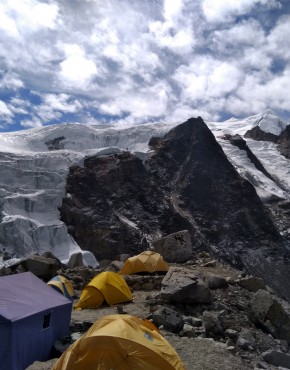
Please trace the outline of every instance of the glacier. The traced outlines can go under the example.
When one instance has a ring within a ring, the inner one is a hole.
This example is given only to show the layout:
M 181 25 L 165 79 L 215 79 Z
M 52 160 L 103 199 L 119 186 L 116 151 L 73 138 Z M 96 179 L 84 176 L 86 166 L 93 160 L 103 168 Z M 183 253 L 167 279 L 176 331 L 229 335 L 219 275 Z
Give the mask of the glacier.
M 11 263 L 32 253 L 43 253 L 49 250 L 65 264 L 72 253 L 82 252 L 85 263 L 94 267 L 99 265 L 92 253 L 82 250 L 70 235 L 66 226 L 60 219 L 59 207 L 61 206 L 63 198 L 69 196 L 66 192 L 66 179 L 71 165 L 81 166 L 86 158 L 93 155 L 103 156 L 124 151 L 130 151 L 144 160 L 150 151 L 148 144 L 151 137 L 161 137 L 181 122 L 158 122 L 129 127 L 84 125 L 76 124 L 61 124 L 8 133 L 0 133 L 0 252 L 14 258 L 10 260 L 0 260 L 0 265 Z M 246 131 L 258 125 L 264 131 L 278 134 L 289 124 L 275 115 L 273 111 L 267 110 L 260 114 L 243 119 L 232 119 L 222 122 L 206 122 L 227 156 L 238 172 L 255 186 L 257 193 L 264 202 L 270 201 L 273 197 L 290 200 L 290 162 L 278 152 L 276 144 L 268 142 L 246 139 L 248 146 L 275 180 L 271 180 L 256 168 L 244 152 L 223 138 L 225 134 L 239 134 L 243 137 Z

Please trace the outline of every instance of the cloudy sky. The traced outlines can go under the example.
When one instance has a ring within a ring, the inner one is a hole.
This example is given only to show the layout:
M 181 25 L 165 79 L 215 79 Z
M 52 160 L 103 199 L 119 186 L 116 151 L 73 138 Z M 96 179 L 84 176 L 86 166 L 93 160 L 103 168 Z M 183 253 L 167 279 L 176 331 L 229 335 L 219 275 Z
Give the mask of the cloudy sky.
M 25 0 L 0 0 L 0 132 L 11 131 L 58 123 L 69 122 L 91 124 L 106 124 L 114 122 L 124 125 L 158 121 L 180 121 L 200 115 L 207 120 L 223 120 L 233 117 L 245 117 L 270 108 L 282 117 L 290 121 L 290 0 Z

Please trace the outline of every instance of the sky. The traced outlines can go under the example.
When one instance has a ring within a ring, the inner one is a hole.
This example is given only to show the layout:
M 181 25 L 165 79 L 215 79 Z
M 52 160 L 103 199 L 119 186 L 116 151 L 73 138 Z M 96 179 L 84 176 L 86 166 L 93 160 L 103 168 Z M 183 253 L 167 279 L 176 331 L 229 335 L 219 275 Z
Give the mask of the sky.
M 270 108 L 286 120 L 290 120 L 290 0 L 75 0 L 0 0 L 0 133 L 67 122 L 83 124 L 116 124 L 122 126 L 164 121 L 169 122 L 182 121 L 199 116 L 208 121 L 220 121 L 235 117 L 246 117 Z

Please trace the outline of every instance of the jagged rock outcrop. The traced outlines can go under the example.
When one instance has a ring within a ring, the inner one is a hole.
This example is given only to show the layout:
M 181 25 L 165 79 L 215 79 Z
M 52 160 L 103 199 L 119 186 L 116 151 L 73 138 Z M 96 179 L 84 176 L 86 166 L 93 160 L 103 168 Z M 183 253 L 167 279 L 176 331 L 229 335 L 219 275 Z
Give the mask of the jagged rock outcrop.
M 251 138 L 255 140 L 264 141 L 269 141 L 275 143 L 276 143 L 279 137 L 279 136 L 274 134 L 270 132 L 266 132 L 262 130 L 261 129 L 259 126 L 256 126 L 246 132 L 244 136 L 247 138 Z
M 290 159 L 290 125 L 289 125 L 279 134 L 281 135 L 276 135 L 272 133 L 261 130 L 259 126 L 256 126 L 246 132 L 244 136 L 247 138 L 250 138 L 255 140 L 264 141 L 269 141 L 278 144 L 278 148 L 281 154 L 287 158 L 288 159 Z

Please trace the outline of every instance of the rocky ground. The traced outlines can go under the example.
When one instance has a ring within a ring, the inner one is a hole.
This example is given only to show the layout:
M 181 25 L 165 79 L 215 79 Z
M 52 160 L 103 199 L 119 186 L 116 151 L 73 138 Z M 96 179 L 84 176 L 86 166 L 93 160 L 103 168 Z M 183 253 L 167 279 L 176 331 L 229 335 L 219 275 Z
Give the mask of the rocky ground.
M 204 303 L 198 303 L 172 302 L 166 298 L 166 281 L 158 275 L 135 276 L 125 277 L 133 292 L 133 302 L 115 306 L 103 306 L 97 309 L 73 310 L 71 320 L 71 336 L 76 339 L 83 333 L 99 318 L 106 315 L 118 313 L 127 313 L 142 318 L 150 318 L 159 328 L 161 333 L 175 349 L 178 354 L 183 361 L 187 370 L 231 370 L 262 369 L 274 370 L 290 368 L 288 343 L 290 343 L 290 332 L 289 305 L 273 294 L 260 279 L 254 278 L 210 258 L 204 251 L 193 260 L 188 262 L 184 265 L 171 264 L 171 270 L 175 269 L 186 277 L 188 273 L 192 273 L 198 283 L 206 287 L 206 294 L 210 293 L 210 302 Z M 78 289 L 89 277 L 88 268 L 61 271 L 63 275 L 67 275 L 75 284 Z M 53 359 L 45 363 L 36 362 L 27 369 L 31 370 L 47 370 L 52 368 L 57 359 Z M 120 262 L 116 261 L 105 268 L 112 271 L 118 268 Z M 196 299 L 202 301 L 207 299 L 203 290 Z M 192 296 L 188 296 L 188 301 L 192 300 Z M 166 311 L 165 317 L 161 315 Z M 92 275 L 97 272 L 91 271 Z

